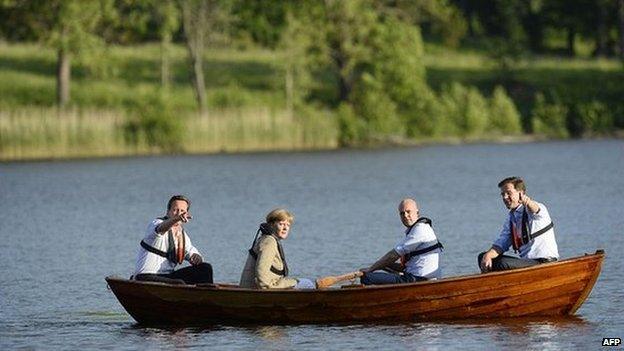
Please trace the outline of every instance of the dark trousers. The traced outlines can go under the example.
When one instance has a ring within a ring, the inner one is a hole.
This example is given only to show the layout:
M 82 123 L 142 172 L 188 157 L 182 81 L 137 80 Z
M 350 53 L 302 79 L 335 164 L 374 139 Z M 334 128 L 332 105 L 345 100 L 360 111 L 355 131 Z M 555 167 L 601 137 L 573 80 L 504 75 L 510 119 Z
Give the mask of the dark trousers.
M 492 271 L 499 271 L 508 270 L 527 267 L 543 263 L 549 262 L 556 261 L 556 259 L 528 259 L 515 257 L 504 255 L 500 255 L 493 259 L 492 260 Z M 481 252 L 478 257 L 478 265 L 480 266 L 482 259 L 486 252 Z
M 427 278 L 422 277 L 413 275 L 409 273 L 400 274 L 375 271 L 376 272 L 367 272 L 360 278 L 360 282 L 365 285 L 374 285 L 393 284 L 408 283 L 427 280 Z
M 190 266 L 176 270 L 168 274 L 139 274 L 134 277 L 135 280 L 161 282 L 171 284 L 190 284 L 213 283 L 213 273 L 212 266 L 208 263 L 205 262 L 195 266 Z

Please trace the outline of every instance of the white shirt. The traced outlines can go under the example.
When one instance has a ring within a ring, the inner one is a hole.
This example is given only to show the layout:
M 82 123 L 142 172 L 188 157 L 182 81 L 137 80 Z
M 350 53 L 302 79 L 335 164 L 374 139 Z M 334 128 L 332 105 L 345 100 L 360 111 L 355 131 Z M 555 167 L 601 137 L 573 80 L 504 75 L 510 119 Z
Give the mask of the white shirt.
M 405 255 L 415 251 L 429 247 L 434 245 L 438 242 L 432 227 L 430 225 L 421 222 L 414 225 L 406 231 L 406 235 L 397 245 L 394 249 L 399 255 Z M 413 275 L 423 277 L 430 279 L 436 278 L 441 278 L 441 271 L 439 267 L 439 253 L 442 251 L 438 248 L 423 254 L 412 257 L 405 265 L 405 271 Z
M 554 229 L 551 229 L 534 239 L 523 245 L 519 249 L 519 256 L 522 258 L 532 259 L 545 258 L 559 258 L 558 249 L 554 233 Z M 531 233 L 534 233 L 545 227 L 552 222 L 547 209 L 543 204 L 537 203 L 539 207 L 539 211 L 534 214 L 527 210 L 529 226 Z M 503 225 L 500 235 L 493 244 L 504 252 L 509 250 L 512 245 L 512 240 L 510 218 L 508 216 Z M 521 205 L 509 214 L 519 230 L 522 228 L 522 215 L 525 207 Z
M 141 246 L 140 245 L 137 255 L 135 274 L 147 273 L 166 274 L 172 272 L 177 265 L 166 258 L 148 251 Z M 147 244 L 155 248 L 164 252 L 167 252 L 168 248 L 168 240 L 167 233 L 159 234 L 155 231 L 157 226 L 165 220 L 157 218 L 150 223 L 147 228 L 146 234 L 143 240 Z M 199 254 L 198 250 L 193 246 L 190 239 L 184 230 L 185 250 L 185 260 L 189 260 L 190 256 L 196 253 Z

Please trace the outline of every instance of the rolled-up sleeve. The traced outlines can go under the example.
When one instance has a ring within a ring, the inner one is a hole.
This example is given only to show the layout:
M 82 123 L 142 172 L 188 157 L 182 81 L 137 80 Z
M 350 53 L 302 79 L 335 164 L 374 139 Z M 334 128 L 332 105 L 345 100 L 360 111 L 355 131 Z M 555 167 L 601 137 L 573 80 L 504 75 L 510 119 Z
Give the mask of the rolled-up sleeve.
M 498 248 L 503 251 L 499 253 L 506 252 L 512 246 L 511 231 L 510 221 L 509 218 L 504 222 L 502 229 L 498 238 L 494 241 L 493 246 Z
M 156 230 L 157 226 L 163 222 L 163 220 L 158 218 L 156 219 L 155 219 L 148 224 L 146 231 L 146 237 L 150 237 L 160 234 L 156 232 Z
M 416 248 L 422 244 L 422 241 L 418 240 L 412 235 L 408 235 L 395 246 L 394 250 L 400 255 L 405 255 L 416 250 Z
M 400 255 L 405 255 L 420 249 L 436 244 L 437 240 L 432 228 L 426 224 L 416 224 L 410 231 L 393 249 Z
M 541 220 L 545 218 L 550 218 L 547 208 L 543 204 L 538 202 L 539 211 L 536 213 L 532 213 L 529 211 L 527 211 L 531 220 L 537 220 L 537 221 Z

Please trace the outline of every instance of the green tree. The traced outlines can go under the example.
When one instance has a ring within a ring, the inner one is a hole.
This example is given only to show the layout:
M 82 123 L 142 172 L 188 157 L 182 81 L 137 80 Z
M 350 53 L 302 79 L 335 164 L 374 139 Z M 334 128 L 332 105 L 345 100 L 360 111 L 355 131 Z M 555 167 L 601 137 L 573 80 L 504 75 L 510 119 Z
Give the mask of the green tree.
M 338 105 L 350 104 L 351 108 L 341 107 L 341 129 L 350 135 L 340 140 L 354 142 L 354 137 L 359 137 L 361 142 L 407 136 L 406 123 L 416 121 L 422 114 L 414 111 L 419 109 L 424 110 L 428 89 L 425 79 L 425 69 L 422 61 L 423 46 L 420 32 L 417 27 L 405 21 L 401 11 L 388 10 L 378 8 L 379 4 L 371 0 L 338 1 L 325 0 L 317 27 L 317 32 L 322 32 L 320 39 L 311 41 L 318 45 L 317 52 L 323 53 L 327 64 L 335 79 Z M 410 128 L 409 135 L 417 135 Z M 356 123 L 351 128 L 345 123 Z M 355 122 L 353 116 L 363 123 Z
M 495 132 L 507 135 L 520 134 L 522 130 L 520 118 L 520 114 L 517 109 L 513 101 L 507 94 L 502 86 L 496 86 L 490 100 L 490 119 L 489 130 Z
M 237 18 L 236 26 L 238 30 L 249 35 L 253 41 L 263 46 L 273 48 L 279 45 L 283 31 L 287 30 L 288 22 L 292 21 L 287 18 L 294 8 L 294 5 L 301 6 L 306 6 L 299 0 L 284 0 L 280 1 L 268 0 L 236 0 L 233 10 Z
M 337 76 L 338 88 L 338 101 L 348 101 L 354 83 L 358 76 L 360 65 L 371 53 L 371 49 L 367 44 L 370 33 L 378 19 L 377 15 L 371 5 L 371 1 L 363 0 L 344 1 L 334 0 L 325 0 L 325 14 L 326 22 L 323 26 L 325 33 L 324 43 L 329 55 L 329 60 Z
M 38 1 L 15 0 L 13 1 L 5 1 L 3 5 L 12 12 L 25 15 L 19 19 L 22 25 L 29 27 L 34 36 L 56 50 L 57 56 L 56 83 L 57 102 L 60 107 L 65 106 L 70 100 L 71 64 L 73 56 L 79 55 L 101 46 L 103 42 L 97 32 L 98 26 L 102 21 L 114 13 L 113 0 L 60 0 Z
M 450 86 L 445 87 L 441 93 L 440 102 L 444 107 L 444 112 L 448 117 L 452 126 L 447 123 L 441 124 L 449 129 L 437 134 L 458 135 L 466 137 L 478 137 L 482 136 L 488 126 L 490 119 L 490 110 L 487 101 L 475 87 L 466 87 L 454 81 Z
M 569 109 L 565 105 L 558 103 L 547 103 L 543 94 L 537 94 L 535 106 L 532 111 L 532 115 L 533 129 L 534 133 L 541 134 L 549 137 L 560 138 L 566 138 L 570 135 L 566 125 L 567 117 Z
M 154 8 L 155 18 L 158 25 L 157 30 L 160 41 L 161 51 L 161 73 L 161 85 L 165 91 L 169 88 L 171 80 L 170 65 L 170 55 L 172 39 L 175 32 L 179 29 L 180 23 L 180 12 L 178 7 L 173 0 L 156 0 L 153 4 Z
M 398 19 L 403 22 L 413 24 L 419 26 L 424 31 L 440 37 L 447 46 L 454 47 L 458 46 L 460 41 L 465 35 L 468 29 L 468 25 L 460 9 L 447 0 L 421 0 L 417 1 L 409 0 L 376 0 L 375 5 L 380 11 Z
M 192 80 L 196 98 L 200 111 L 204 113 L 207 107 L 204 72 L 203 67 L 203 53 L 206 46 L 213 45 L 222 40 L 228 35 L 228 30 L 233 20 L 229 1 L 223 0 L 179 0 L 182 16 L 182 22 L 184 30 L 186 47 L 189 53 L 189 59 L 192 69 Z
M 618 14 L 619 32 L 619 55 L 622 60 L 624 60 L 624 0 L 619 0 L 618 3 Z
M 281 34 L 281 38 L 277 46 L 283 56 L 282 64 L 285 79 L 284 83 L 286 99 L 287 110 L 292 114 L 295 107 L 307 95 L 311 80 L 310 68 L 311 64 L 308 51 L 312 45 L 312 36 L 309 32 L 312 27 L 306 17 L 297 18 L 290 11 L 286 16 L 286 26 Z
M 550 27 L 562 29 L 566 31 L 566 46 L 568 55 L 574 56 L 576 52 L 575 44 L 577 35 L 579 34 L 591 32 L 595 30 L 595 20 L 599 15 L 596 4 L 594 0 L 576 0 L 572 1 L 560 0 L 551 0 L 544 3 L 545 20 Z

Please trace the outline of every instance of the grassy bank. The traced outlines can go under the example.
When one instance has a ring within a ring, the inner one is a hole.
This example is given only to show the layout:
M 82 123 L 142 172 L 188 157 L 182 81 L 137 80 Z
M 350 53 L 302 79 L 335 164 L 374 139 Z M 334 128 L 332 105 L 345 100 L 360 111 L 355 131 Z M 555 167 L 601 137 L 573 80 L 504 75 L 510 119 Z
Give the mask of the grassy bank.
M 182 46 L 174 46 L 171 52 L 171 83 L 169 89 L 160 89 L 159 45 L 145 45 L 129 47 L 112 47 L 108 51 L 73 59 L 71 103 L 68 109 L 60 111 L 55 108 L 55 52 L 35 45 L 0 44 L 0 160 L 130 155 L 162 153 L 198 153 L 329 148 L 338 147 L 340 129 L 336 114 L 320 101 L 305 104 L 290 112 L 285 109 L 284 74 L 279 53 L 263 49 L 233 50 L 206 50 L 204 62 L 209 112 L 199 117 L 189 80 L 186 52 Z M 425 58 L 428 82 L 438 93 L 453 82 L 477 87 L 484 96 L 490 96 L 497 85 L 503 85 L 520 112 L 525 132 L 533 132 L 535 111 L 547 115 L 558 113 L 559 127 L 572 131 L 572 136 L 591 134 L 610 135 L 624 129 L 624 71 L 620 62 L 612 60 L 568 59 L 549 57 L 533 57 L 518 61 L 512 69 L 501 70 L 496 60 L 477 50 L 452 50 L 428 43 Z M 404 142 L 415 143 L 457 139 L 448 138 L 421 138 Z M 505 136 L 480 135 L 477 139 L 497 139 Z M 332 94 L 332 87 L 319 87 L 327 94 Z M 536 96 L 543 96 L 542 105 L 536 106 Z M 555 131 L 554 136 L 565 137 L 571 134 Z M 164 108 L 151 106 L 153 101 L 163 103 Z
M 193 113 L 178 117 L 175 132 L 180 141 L 173 148 L 162 141 L 169 139 L 161 137 L 160 130 L 143 128 L 138 131 L 129 130 L 132 125 L 125 111 L 105 110 L 82 110 L 78 109 L 61 111 L 51 108 L 25 108 L 9 111 L 0 111 L 0 160 L 48 159 L 138 155 L 172 153 L 205 153 L 280 150 L 325 149 L 337 147 L 336 126 L 327 113 L 320 113 L 313 118 L 294 116 L 283 110 L 271 110 L 267 108 L 241 108 L 210 111 L 203 117 Z
M 520 58 L 511 68 L 502 69 L 498 62 L 482 51 L 474 50 L 452 50 L 434 45 L 428 45 L 425 56 L 429 84 L 436 90 L 453 80 L 466 85 L 475 86 L 484 94 L 489 94 L 498 84 L 504 87 L 522 114 L 525 131 L 532 132 L 532 115 L 537 101 L 536 97 L 539 93 L 544 96 L 548 103 L 562 106 L 569 110 L 568 120 L 574 136 L 591 135 L 592 130 L 584 131 L 579 125 L 584 117 L 576 115 L 587 106 L 599 104 L 608 110 L 613 123 L 611 130 L 604 134 L 619 133 L 624 127 L 624 66 L 621 61 L 613 59 L 571 58 L 548 56 L 536 56 Z

